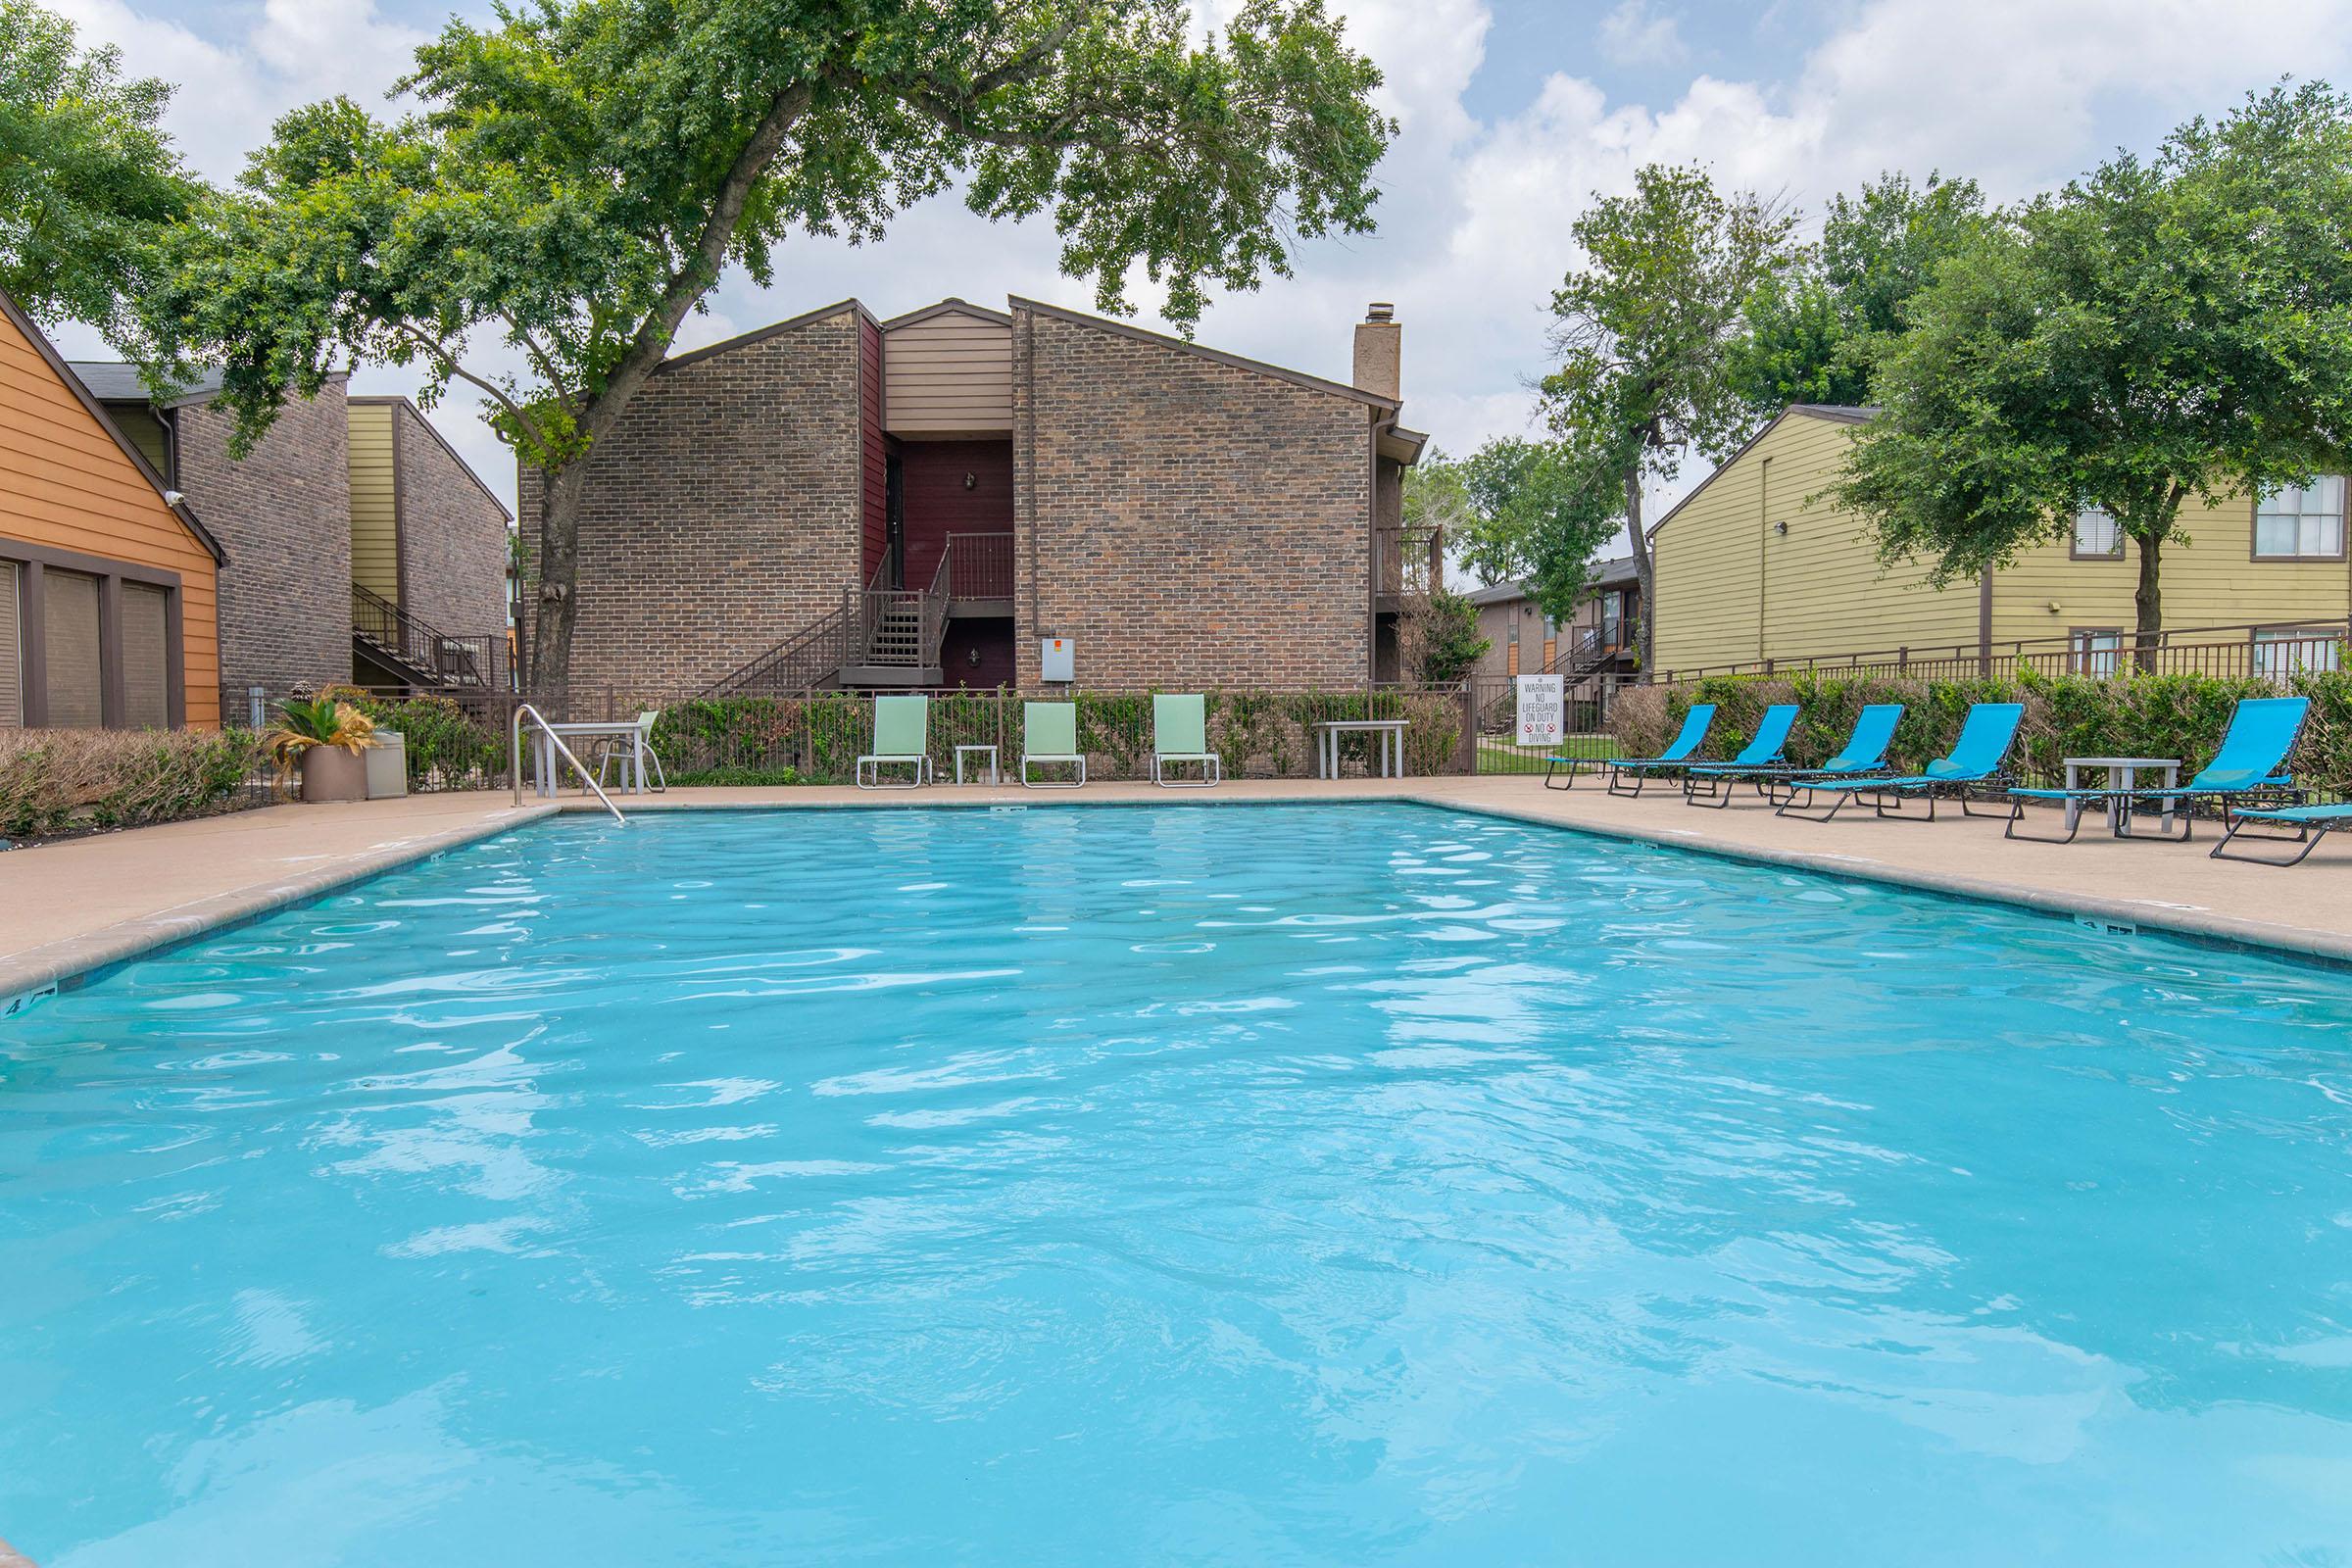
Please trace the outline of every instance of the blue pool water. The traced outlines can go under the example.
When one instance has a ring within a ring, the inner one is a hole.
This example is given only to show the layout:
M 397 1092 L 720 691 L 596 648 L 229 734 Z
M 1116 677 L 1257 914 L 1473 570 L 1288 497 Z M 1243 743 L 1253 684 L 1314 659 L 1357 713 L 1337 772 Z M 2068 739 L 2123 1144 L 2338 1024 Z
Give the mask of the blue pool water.
M 537 825 L 125 969 L 0 1023 L 0 1531 L 45 1566 L 846 1563 L 2309 1564 L 2352 1556 L 2352 982 L 2324 969 L 1418 807 L 711 814 Z

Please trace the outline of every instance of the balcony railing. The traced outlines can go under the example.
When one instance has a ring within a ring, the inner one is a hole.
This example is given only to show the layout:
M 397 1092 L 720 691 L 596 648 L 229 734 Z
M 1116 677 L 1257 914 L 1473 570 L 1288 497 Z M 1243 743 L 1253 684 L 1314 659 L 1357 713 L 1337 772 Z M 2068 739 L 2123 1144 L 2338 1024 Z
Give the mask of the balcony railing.
M 952 601 L 1009 600 L 1014 596 L 1014 535 L 1010 533 L 957 533 L 947 535 L 948 596 Z
M 1393 526 L 1374 529 L 1376 592 L 1383 595 L 1430 594 L 1443 584 L 1443 530 L 1438 528 L 1413 528 Z
M 1933 646 L 1914 646 L 1772 659 L 1730 664 L 1661 669 L 1659 681 L 1684 681 L 1718 675 L 1786 675 L 1800 671 L 1927 679 L 2016 676 L 2020 674 L 2107 676 L 2139 672 L 2284 681 L 2299 673 L 2345 668 L 2352 628 L 2342 623 L 2271 622 L 2170 629 L 2156 635 L 2150 647 L 2140 648 L 2132 631 L 2076 632 L 2040 638 Z

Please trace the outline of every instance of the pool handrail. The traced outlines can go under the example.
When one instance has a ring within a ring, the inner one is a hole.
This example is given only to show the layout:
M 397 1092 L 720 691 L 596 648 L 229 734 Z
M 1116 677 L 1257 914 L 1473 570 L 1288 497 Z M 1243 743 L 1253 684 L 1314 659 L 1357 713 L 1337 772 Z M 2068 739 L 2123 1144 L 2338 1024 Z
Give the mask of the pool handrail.
M 592 791 L 616 821 L 625 824 L 626 818 L 564 742 L 547 718 L 530 703 L 518 703 L 512 717 L 510 762 L 514 806 L 521 806 L 520 740 L 524 715 L 528 715 L 544 734 L 564 760 L 569 761 L 587 789 Z M 551 795 L 555 793 L 556 780 L 548 780 Z

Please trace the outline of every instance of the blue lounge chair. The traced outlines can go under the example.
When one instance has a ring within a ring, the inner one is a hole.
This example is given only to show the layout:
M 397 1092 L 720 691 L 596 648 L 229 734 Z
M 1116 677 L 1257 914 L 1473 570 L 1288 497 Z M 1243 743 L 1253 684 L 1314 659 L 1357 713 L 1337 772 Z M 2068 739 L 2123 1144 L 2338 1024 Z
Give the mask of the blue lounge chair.
M 2225 835 L 2210 853 L 2212 858 L 2278 866 L 2296 865 L 2306 858 L 2330 830 L 2352 827 L 2352 804 L 2268 808 L 2242 808 L 2225 812 Z M 2297 854 L 2285 858 L 2240 853 L 2229 853 L 2247 824 L 2293 829 L 2294 837 L 2288 838 L 2266 832 L 2252 836 L 2247 842 L 2301 846 Z
M 1950 791 L 1968 815 L 1970 789 L 1993 782 L 2003 768 L 2023 718 L 2024 706 L 2017 703 L 1979 703 L 1972 706 L 1948 756 L 1929 761 L 1918 775 L 1855 779 L 1801 779 L 1788 781 L 1789 798 L 1779 808 L 1778 815 L 1807 815 L 1795 806 L 1802 791 L 1809 808 L 1823 796 L 1830 797 L 1829 808 L 1814 820 L 1830 820 L 1845 803 L 1865 792 L 1874 794 L 1874 808 L 1879 816 L 1919 818 L 1902 811 L 1900 804 L 1904 796 L 1924 797 L 1928 805 L 1925 820 L 1934 820 L 1938 792 Z
M 1751 783 L 1766 800 L 1778 806 L 1782 799 L 1774 792 L 1799 779 L 1871 777 L 1886 773 L 1886 757 L 1904 710 L 1902 704 L 1873 704 L 1861 709 L 1849 738 L 1838 754 L 1818 767 L 1797 767 L 1780 764 L 1743 766 L 1734 763 L 1700 763 L 1688 769 L 1684 787 L 1687 802 L 1724 808 L 1739 782 Z
M 2114 811 L 2114 836 L 2188 840 L 2193 836 L 2193 804 L 2200 799 L 2220 801 L 2227 816 L 2234 801 L 2293 790 L 2291 778 L 2282 770 L 2308 714 L 2309 699 L 2302 697 L 2242 699 L 2235 709 L 2220 748 L 2210 764 L 2179 788 L 2086 789 L 2010 789 L 2012 812 L 2004 837 L 2058 843 L 2071 842 L 2079 829 L 2082 809 L 2095 806 Z M 2066 833 L 2058 838 L 2016 832 L 2027 801 L 2053 801 L 2072 808 Z M 2182 825 L 2180 833 L 2133 834 L 2131 823 L 2136 805 L 2154 801 L 2169 812 L 2177 809 Z
M 1653 773 L 1678 769 L 1688 764 L 1704 743 L 1717 710 L 1713 703 L 1691 705 L 1674 741 L 1657 757 L 1642 759 L 1581 760 L 1558 757 L 1547 758 L 1544 788 L 1571 788 L 1579 765 L 1593 765 L 1607 772 L 1609 794 L 1639 796 L 1644 783 Z M 1568 784 L 1555 786 L 1551 783 L 1556 767 L 1567 766 Z M 1622 788 L 1622 779 L 1630 773 L 1635 781 L 1631 791 Z

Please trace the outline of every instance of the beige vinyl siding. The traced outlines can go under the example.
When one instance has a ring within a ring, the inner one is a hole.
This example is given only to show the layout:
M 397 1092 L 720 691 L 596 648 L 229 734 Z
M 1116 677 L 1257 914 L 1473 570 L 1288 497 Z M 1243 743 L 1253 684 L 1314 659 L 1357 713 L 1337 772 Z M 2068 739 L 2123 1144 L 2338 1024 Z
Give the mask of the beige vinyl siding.
M 149 407 L 130 404 L 115 404 L 107 406 L 107 413 L 117 426 L 161 476 L 169 482 L 173 477 L 168 434 L 162 417 Z
M 931 439 L 1009 434 L 1011 427 L 1011 343 L 1009 325 L 984 318 L 953 311 L 893 328 L 884 333 L 884 422 L 889 434 Z
M 1874 532 L 1865 520 L 1837 507 L 1824 491 L 1838 479 L 1857 424 L 1800 416 L 1785 424 L 1787 443 L 1764 476 L 1763 564 L 1766 634 L 1758 658 L 1788 660 L 1844 652 L 1949 649 L 1978 642 L 1982 593 L 1974 580 L 1933 589 L 1923 564 L 1882 564 Z M 1772 525 L 1784 521 L 1788 525 L 1786 535 Z
M 2266 623 L 2341 622 L 2352 614 L 2352 566 L 2343 562 L 2256 561 L 2251 558 L 2254 507 L 2249 497 L 2234 497 L 2219 501 L 2193 500 L 2183 508 L 2180 536 L 2168 541 L 2160 557 L 2164 621 L 2168 629 Z M 1995 578 L 1993 632 L 1995 642 L 2057 638 L 2083 627 L 2131 628 L 2136 624 L 2137 545 L 2127 539 L 2119 559 L 2073 560 L 2065 538 L 2035 547 Z
M 1974 643 L 1978 633 L 1979 592 L 1973 583 L 1931 589 L 1921 566 L 1881 567 L 1870 530 L 1859 519 L 1841 513 L 1821 493 L 1836 479 L 1856 425 L 1794 410 L 1712 476 L 1657 531 L 1655 664 L 1660 671 L 1866 650 Z
M 348 406 L 353 582 L 398 604 L 400 599 L 396 487 L 394 464 L 396 408 L 390 404 L 354 403 Z

